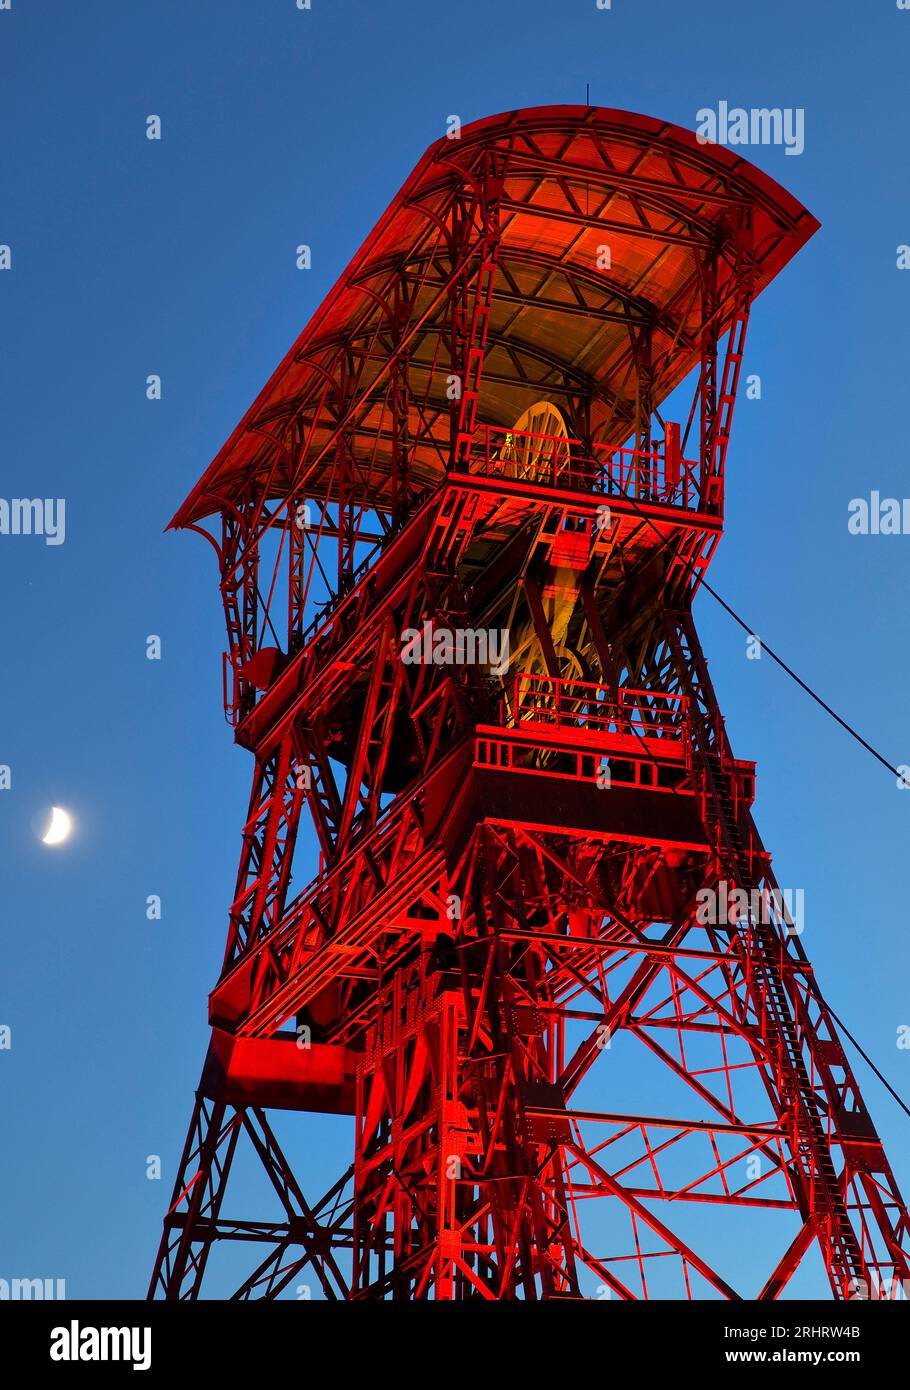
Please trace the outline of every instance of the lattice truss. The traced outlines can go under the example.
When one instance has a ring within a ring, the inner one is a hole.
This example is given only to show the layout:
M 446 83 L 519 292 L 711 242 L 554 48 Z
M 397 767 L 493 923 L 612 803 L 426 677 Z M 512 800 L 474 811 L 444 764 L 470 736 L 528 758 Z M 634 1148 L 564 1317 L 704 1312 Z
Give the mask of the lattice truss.
M 213 1032 L 149 1294 L 193 1299 L 220 1259 L 217 1292 L 240 1298 L 770 1298 L 824 1280 L 835 1297 L 892 1295 L 909 1276 L 907 1211 L 751 816 L 756 768 L 733 756 L 691 617 L 692 602 L 723 528 L 723 477 L 751 302 L 817 225 L 788 194 L 742 161 L 673 127 L 616 112 L 555 108 L 487 120 L 433 146 L 173 521 L 207 536 L 217 554 L 226 624 L 224 713 L 255 765 L 221 973 L 209 999 Z M 349 1150 L 353 1161 L 315 1190 L 330 1153 L 321 1131 Z M 237 1217 L 237 1198 L 257 1203 L 259 1218 Z

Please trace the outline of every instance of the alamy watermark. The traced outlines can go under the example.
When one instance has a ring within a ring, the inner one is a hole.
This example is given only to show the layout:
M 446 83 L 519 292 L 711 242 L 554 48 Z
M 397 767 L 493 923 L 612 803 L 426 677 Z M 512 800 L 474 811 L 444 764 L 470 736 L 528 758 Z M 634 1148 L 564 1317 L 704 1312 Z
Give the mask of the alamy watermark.
M 73 1319 L 68 1326 L 53 1327 L 50 1336 L 50 1360 L 61 1362 L 97 1362 L 122 1361 L 131 1363 L 134 1370 L 145 1371 L 151 1367 L 151 1327 L 98 1327 L 83 1325 Z
M 801 935 L 804 929 L 804 889 L 770 889 L 766 886 L 753 889 L 749 892 L 721 879 L 716 888 L 703 888 L 698 891 L 696 919 L 702 925 L 735 925 L 751 921 L 764 925 L 781 924 L 787 936 Z
M 761 145 L 782 145 L 787 155 L 801 155 L 805 147 L 805 112 L 803 108 L 749 108 L 731 107 L 726 100 L 721 100 L 716 108 L 701 108 L 696 115 L 696 138 L 700 144 L 716 144 L 724 146 Z
M 853 535 L 910 535 L 910 498 L 882 497 L 878 490 L 873 489 L 868 498 L 852 498 L 848 504 L 847 531 Z
M 910 1279 L 899 1279 L 895 1276 L 887 1278 L 873 1274 L 872 1281 L 854 1277 L 851 1282 L 851 1289 L 847 1296 L 849 1300 L 862 1301 L 907 1301 L 910 1297 Z
M 0 1301 L 53 1301 L 65 1300 L 65 1278 L 15 1278 L 8 1280 L 0 1277 Z
M 477 665 L 488 667 L 497 677 L 507 673 L 509 662 L 509 629 L 445 628 L 426 620 L 420 628 L 407 628 L 401 634 L 401 660 L 408 665 L 432 664 L 437 665 Z
M 61 498 L 29 499 L 0 499 L 0 536 L 43 536 L 47 545 L 61 545 L 65 539 L 65 500 Z

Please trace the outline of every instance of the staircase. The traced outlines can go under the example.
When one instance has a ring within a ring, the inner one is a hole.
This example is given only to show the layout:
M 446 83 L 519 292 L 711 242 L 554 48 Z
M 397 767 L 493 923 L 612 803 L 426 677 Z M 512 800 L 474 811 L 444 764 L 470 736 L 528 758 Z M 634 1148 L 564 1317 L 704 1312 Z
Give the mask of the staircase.
M 785 940 L 750 907 L 745 920 L 724 927 L 741 959 L 746 988 L 768 1056 L 764 1079 L 779 1119 L 791 1129 L 792 1177 L 804 1219 L 812 1212 L 821 1216 L 817 1233 L 836 1298 L 848 1298 L 856 1280 L 868 1279 L 866 1264 L 844 1198 L 844 1181 L 837 1176 L 828 1135 L 832 1126 L 828 1108 L 813 1085 L 805 1063 L 798 1024 L 784 982 Z M 669 615 L 664 628 L 684 694 L 690 699 L 692 773 L 701 791 L 705 826 L 720 871 L 749 897 L 759 887 L 754 840 L 745 841 L 732 792 L 733 757 L 714 696 L 706 665 L 689 613 Z

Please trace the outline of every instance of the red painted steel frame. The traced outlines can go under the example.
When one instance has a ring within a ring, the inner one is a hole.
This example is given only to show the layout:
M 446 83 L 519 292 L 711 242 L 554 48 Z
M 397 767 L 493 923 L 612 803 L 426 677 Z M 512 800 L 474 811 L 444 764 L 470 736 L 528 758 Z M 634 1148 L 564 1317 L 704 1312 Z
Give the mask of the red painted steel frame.
M 811 1261 L 837 1298 L 892 1292 L 909 1275 L 907 1211 L 751 816 L 755 766 L 733 756 L 692 621 L 690 604 L 722 530 L 724 466 L 751 302 L 817 225 L 787 193 L 741 160 L 674 127 L 622 112 L 553 107 L 484 120 L 433 146 L 175 519 L 209 537 L 218 554 L 226 622 L 225 712 L 256 764 L 222 969 L 210 1000 L 212 1037 L 149 1295 L 196 1298 L 213 1251 L 253 1249 L 233 1283 L 237 1299 L 292 1294 L 309 1278 L 325 1298 L 778 1297 Z M 296 1175 L 312 1172 L 316 1113 L 348 1117 L 352 1166 L 311 1202 Z M 434 642 L 508 633 L 510 659 L 433 660 Z M 234 1192 L 263 1188 L 272 1194 L 254 1219 L 227 1214 Z M 318 872 L 300 889 L 305 811 L 318 849 Z M 691 372 L 691 405 L 671 422 Z

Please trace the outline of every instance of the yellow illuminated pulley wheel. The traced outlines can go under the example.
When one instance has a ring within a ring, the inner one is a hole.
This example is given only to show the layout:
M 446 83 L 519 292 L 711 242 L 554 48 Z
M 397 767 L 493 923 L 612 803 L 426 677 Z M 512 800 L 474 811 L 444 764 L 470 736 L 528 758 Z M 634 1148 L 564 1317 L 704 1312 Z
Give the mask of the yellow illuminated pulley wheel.
M 569 465 L 570 453 L 568 429 L 561 413 L 555 405 L 547 401 L 539 401 L 522 413 L 505 442 L 499 456 L 507 476 L 542 481 L 553 478 Z

